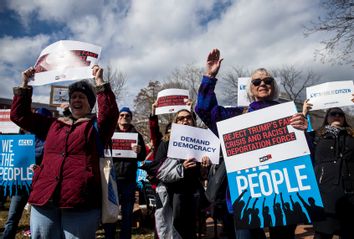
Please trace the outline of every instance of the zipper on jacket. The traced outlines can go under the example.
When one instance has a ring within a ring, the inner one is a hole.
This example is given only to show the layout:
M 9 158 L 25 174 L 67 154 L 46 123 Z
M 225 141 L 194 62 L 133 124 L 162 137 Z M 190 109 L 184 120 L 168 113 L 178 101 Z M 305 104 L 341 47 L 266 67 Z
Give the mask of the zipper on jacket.
M 319 180 L 320 185 L 321 184 L 323 177 L 324 173 L 324 169 L 322 165 L 321 170 L 321 172 Z

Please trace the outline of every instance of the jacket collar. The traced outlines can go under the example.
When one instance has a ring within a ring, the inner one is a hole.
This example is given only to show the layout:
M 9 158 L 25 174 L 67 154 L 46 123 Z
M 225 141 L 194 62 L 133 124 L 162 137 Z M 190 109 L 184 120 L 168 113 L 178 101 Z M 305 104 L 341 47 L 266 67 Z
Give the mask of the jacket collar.
M 69 125 L 73 125 L 88 121 L 89 121 L 95 118 L 96 116 L 96 114 L 89 114 L 84 117 L 80 118 L 76 120 L 70 116 L 66 117 L 59 117 L 58 120 L 59 121 L 65 124 Z

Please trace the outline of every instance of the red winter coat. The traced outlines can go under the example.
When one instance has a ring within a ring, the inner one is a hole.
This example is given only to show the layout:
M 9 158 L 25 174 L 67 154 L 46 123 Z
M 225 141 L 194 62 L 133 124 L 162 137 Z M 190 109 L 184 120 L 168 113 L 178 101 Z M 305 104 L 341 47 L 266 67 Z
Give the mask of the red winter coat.
M 40 206 L 44 205 L 51 199 L 59 208 L 96 208 L 101 206 L 101 190 L 99 164 L 99 155 L 96 143 L 97 135 L 93 126 L 93 121 L 97 116 L 81 118 L 75 122 L 69 117 L 57 118 L 45 117 L 31 112 L 31 104 L 32 88 L 15 88 L 13 102 L 11 109 L 11 120 L 16 123 L 20 127 L 33 133 L 40 137 L 45 138 L 44 153 L 42 164 L 35 170 L 32 182 L 32 190 L 28 202 L 34 205 Z M 96 88 L 97 92 L 97 98 L 99 109 L 97 120 L 100 138 L 104 145 L 113 135 L 118 116 L 118 110 L 114 95 L 107 83 Z

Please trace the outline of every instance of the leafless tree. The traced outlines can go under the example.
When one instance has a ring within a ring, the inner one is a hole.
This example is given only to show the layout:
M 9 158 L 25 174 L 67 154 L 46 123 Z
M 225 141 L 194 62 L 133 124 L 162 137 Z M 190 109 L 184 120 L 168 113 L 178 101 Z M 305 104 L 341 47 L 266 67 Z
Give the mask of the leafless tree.
M 280 78 L 280 84 L 282 87 L 280 90 L 282 96 L 286 96 L 284 98 L 289 100 L 298 101 L 302 102 L 303 94 L 305 88 L 312 85 L 320 80 L 320 76 L 315 73 L 311 70 L 304 73 L 302 70 L 298 70 L 292 65 L 290 66 L 285 66 L 277 70 L 272 70 L 274 76 Z
M 238 95 L 238 78 L 241 77 L 247 77 L 251 74 L 248 70 L 241 66 L 236 66 L 238 67 L 233 67 L 231 71 L 225 73 L 220 76 L 221 80 L 221 87 L 224 93 L 222 98 L 221 100 L 225 103 L 223 104 L 231 105 L 235 105 L 237 101 Z
M 123 94 L 125 90 L 127 78 L 126 76 L 127 75 L 122 72 L 111 66 L 109 66 L 105 69 L 104 74 L 104 78 L 109 82 L 110 82 L 113 93 L 114 92 L 117 101 L 122 99 L 123 98 Z
M 324 45 L 323 49 L 316 50 L 315 54 L 320 57 L 323 62 L 325 61 L 334 62 L 341 64 L 346 63 L 354 65 L 353 49 L 354 37 L 354 0 L 321 0 L 321 6 L 324 10 L 324 14 L 318 17 L 317 21 L 313 21 L 307 26 L 305 26 L 305 36 L 319 32 L 326 32 L 330 34 L 330 37 L 320 42 Z

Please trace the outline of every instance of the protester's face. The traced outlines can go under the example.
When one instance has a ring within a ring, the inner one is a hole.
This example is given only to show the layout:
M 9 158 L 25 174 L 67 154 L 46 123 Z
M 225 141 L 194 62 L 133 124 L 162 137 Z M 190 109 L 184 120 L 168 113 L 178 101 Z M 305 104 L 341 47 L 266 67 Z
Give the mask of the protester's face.
M 251 92 L 256 100 L 256 101 L 265 100 L 270 100 L 273 98 L 274 92 L 274 80 L 267 72 L 263 71 L 258 71 L 253 74 L 251 82 L 251 87 L 250 85 Z
M 177 124 L 181 124 L 186 125 L 193 126 L 193 121 L 192 114 L 190 112 L 186 111 L 183 111 L 179 112 L 176 118 L 176 122 Z
M 77 91 L 76 91 L 72 93 L 70 100 L 70 106 L 72 114 L 73 117 L 77 119 L 85 116 L 90 113 L 91 109 L 86 95 L 84 93 Z
M 118 121 L 118 125 L 123 127 L 126 126 L 130 125 L 132 120 L 132 118 L 130 114 L 126 112 L 121 112 L 119 115 Z
M 327 120 L 329 125 L 331 125 L 335 127 L 342 127 L 344 124 L 345 116 L 343 112 L 337 109 L 334 109 L 329 112 Z

